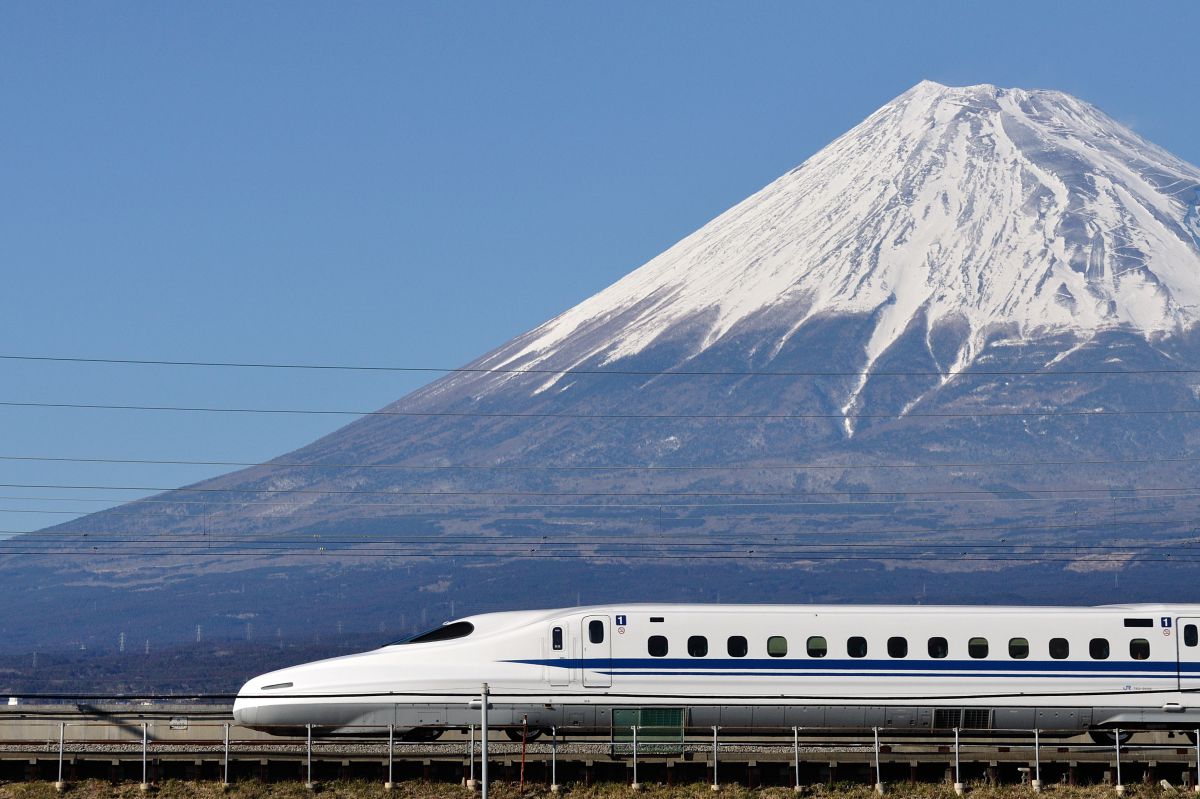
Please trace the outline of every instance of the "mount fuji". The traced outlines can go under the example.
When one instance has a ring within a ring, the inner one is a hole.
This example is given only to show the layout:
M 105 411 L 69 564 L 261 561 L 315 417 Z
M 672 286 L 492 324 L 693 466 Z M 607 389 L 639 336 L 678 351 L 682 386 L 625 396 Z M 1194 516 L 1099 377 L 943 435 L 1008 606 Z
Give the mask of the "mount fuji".
M 1056 91 L 944 86 L 926 81 L 895 98 L 814 156 L 601 292 L 454 373 L 280 459 L 29 535 L 105 534 L 114 541 L 85 563 L 52 558 L 0 560 L 5 582 L 66 586 L 62 601 L 95 608 L 70 629 L 72 638 L 112 635 L 115 615 L 167 638 L 187 636 L 195 626 L 240 631 L 248 613 L 260 629 L 308 631 L 352 616 L 363 629 L 403 626 L 418 613 L 622 599 L 1111 601 L 1115 582 L 1123 599 L 1191 598 L 1187 549 L 1194 542 L 1200 372 L 1200 172 L 1086 103 Z M 43 591 L 0 629 L 11 646 L 45 645 Z M 148 537 L 199 542 L 135 560 Z

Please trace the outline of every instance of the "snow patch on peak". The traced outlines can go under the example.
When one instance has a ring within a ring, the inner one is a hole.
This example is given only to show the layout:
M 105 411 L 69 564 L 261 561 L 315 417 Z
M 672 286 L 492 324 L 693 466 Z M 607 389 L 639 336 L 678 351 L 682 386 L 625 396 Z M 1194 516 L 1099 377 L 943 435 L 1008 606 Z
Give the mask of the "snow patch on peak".
M 949 372 L 969 366 L 988 332 L 1000 326 L 1026 337 L 1067 331 L 1084 340 L 1105 329 L 1130 328 L 1149 338 L 1188 329 L 1200 319 L 1200 170 L 1146 141 L 1088 104 L 1060 92 L 998 88 L 987 84 L 955 88 L 923 80 L 799 166 L 729 210 L 616 283 L 531 332 L 487 361 L 488 366 L 547 366 L 563 370 L 596 358 L 607 364 L 642 352 L 666 335 L 686 329 L 696 355 L 757 315 L 774 314 L 777 328 L 789 331 L 771 348 L 776 354 L 809 318 L 831 314 L 866 314 L 875 322 L 864 353 L 868 371 L 920 314 L 929 328 L 948 318 L 962 319 L 970 330 Z

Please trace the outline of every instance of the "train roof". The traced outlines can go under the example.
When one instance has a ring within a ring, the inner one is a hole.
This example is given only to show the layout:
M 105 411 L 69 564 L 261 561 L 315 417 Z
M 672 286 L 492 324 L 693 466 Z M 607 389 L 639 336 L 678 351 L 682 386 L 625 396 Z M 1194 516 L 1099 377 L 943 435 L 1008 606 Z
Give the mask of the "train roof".
M 1200 615 L 1200 604 L 1137 603 L 1095 606 L 1001 605 L 814 604 L 650 603 L 634 602 L 547 609 L 488 613 L 463 618 L 468 620 L 485 619 L 491 622 L 488 626 L 513 626 L 558 618 L 567 615 L 611 615 L 629 613 L 696 613 L 715 614 L 751 612 L 757 614 L 898 614 L 913 615 L 969 613 L 973 614 L 1000 615 L 1012 613 L 1031 614 L 1097 613 L 1104 614 L 1117 612 L 1173 615 Z

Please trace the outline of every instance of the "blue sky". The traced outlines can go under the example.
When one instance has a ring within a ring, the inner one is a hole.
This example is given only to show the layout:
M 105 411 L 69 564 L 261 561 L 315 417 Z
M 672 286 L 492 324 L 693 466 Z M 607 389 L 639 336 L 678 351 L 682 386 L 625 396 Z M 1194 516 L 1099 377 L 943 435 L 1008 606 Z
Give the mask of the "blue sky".
M 0 5 L 0 261 L 7 279 L 0 297 L 0 354 L 457 366 L 596 292 L 805 158 L 918 80 L 1060 89 L 1080 96 L 1192 163 L 1200 163 L 1200 3 L 866 2 L 810 3 L 75 3 L 11 2 Z M 289 373 L 0 362 L 0 401 L 239 405 L 371 409 L 395 399 L 429 378 L 395 374 Z M 338 419 L 0 408 L 0 455 L 260 460 L 282 453 L 340 425 Z M 87 466 L 0 462 L 0 483 L 173 486 L 219 472 L 213 468 Z M 0 530 L 28 530 L 67 516 L 0 512 Z M 0 509 L 98 507 L 102 505 L 0 498 Z M 119 493 L 0 488 L 2 496 L 123 496 Z

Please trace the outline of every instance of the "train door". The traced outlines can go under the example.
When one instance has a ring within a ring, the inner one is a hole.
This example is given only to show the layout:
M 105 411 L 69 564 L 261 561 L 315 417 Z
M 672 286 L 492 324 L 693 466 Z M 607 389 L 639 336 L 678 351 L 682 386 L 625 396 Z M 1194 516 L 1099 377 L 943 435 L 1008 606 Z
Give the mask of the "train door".
M 551 625 L 548 636 L 547 673 L 548 682 L 552 686 L 567 686 L 570 682 L 570 661 L 567 640 L 567 628 L 562 622 Z
M 582 682 L 585 687 L 611 687 L 611 642 L 609 632 L 609 618 L 605 616 L 585 616 L 582 621 Z
M 1179 689 L 1195 689 L 1200 688 L 1200 618 L 1192 617 L 1181 617 L 1176 620 L 1176 641 L 1178 661 Z M 1169 622 L 1170 618 L 1165 618 L 1164 622 Z

